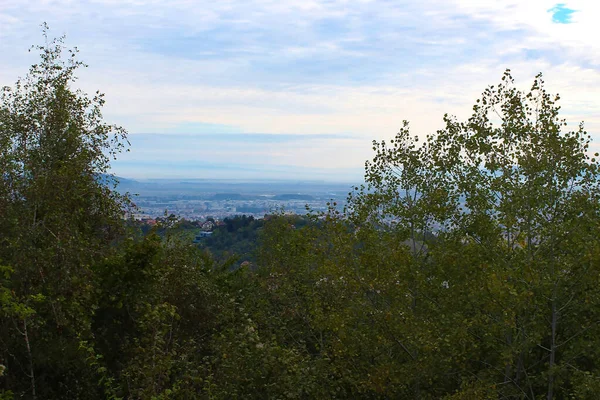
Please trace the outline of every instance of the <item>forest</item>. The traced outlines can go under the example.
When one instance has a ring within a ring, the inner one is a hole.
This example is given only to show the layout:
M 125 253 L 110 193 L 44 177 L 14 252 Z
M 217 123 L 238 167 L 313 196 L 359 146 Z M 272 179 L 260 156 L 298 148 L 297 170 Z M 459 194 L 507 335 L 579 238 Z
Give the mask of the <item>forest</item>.
M 142 232 L 129 218 L 136 206 L 130 197 L 116 192 L 113 181 L 98 178 L 110 172 L 110 162 L 128 147 L 126 129 L 103 121 L 103 93 L 87 94 L 76 88 L 77 71 L 86 66 L 62 39 L 49 39 L 34 49 L 41 57 L 24 77 L 0 93 L 0 399 L 597 399 L 600 392 L 600 219 L 598 154 L 591 155 L 591 138 L 581 123 L 572 130 L 560 116 L 559 96 L 547 93 L 540 73 L 527 91 L 518 90 L 509 70 L 497 84 L 485 88 L 466 121 L 443 115 L 444 128 L 420 139 L 405 121 L 392 141 L 373 142 L 374 158 L 365 164 L 365 184 L 353 188 L 343 209 L 332 203 L 326 212 L 309 212 L 302 220 L 282 214 L 263 221 L 231 220 L 231 236 L 215 234 L 203 249 L 181 235 L 181 220 L 165 217 L 156 228 Z M 238 253 L 252 258 L 250 263 L 234 269 L 228 259 Z M 244 240 L 259 244 L 249 251 Z

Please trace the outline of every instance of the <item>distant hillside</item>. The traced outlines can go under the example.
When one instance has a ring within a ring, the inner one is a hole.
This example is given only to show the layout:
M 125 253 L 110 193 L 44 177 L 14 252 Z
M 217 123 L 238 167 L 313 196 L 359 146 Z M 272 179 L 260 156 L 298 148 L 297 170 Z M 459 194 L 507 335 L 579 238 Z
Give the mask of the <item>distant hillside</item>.
M 211 200 L 219 201 L 228 200 L 255 200 L 260 198 L 259 196 L 251 195 L 244 195 L 237 193 L 218 193 L 213 196 L 212 196 Z
M 314 200 L 315 198 L 316 197 L 310 195 L 304 194 L 279 194 L 281 195 L 277 195 L 272 198 L 274 200 Z
M 107 185 L 111 185 L 117 182 L 118 182 L 119 185 L 133 185 L 137 183 L 137 181 L 131 179 L 125 178 L 119 176 L 115 176 L 108 174 L 98 174 L 98 181 L 103 184 Z

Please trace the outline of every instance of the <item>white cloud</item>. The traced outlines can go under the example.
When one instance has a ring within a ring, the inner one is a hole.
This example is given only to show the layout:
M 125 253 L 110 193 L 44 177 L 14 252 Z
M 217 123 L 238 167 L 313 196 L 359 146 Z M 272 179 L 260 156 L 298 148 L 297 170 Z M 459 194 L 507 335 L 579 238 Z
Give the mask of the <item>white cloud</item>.
M 291 134 L 353 133 L 362 139 L 343 144 L 338 141 L 323 141 L 318 149 L 269 147 L 253 154 L 263 158 L 270 151 L 272 163 L 323 168 L 361 166 L 370 155 L 369 139 L 391 137 L 404 119 L 410 120 L 415 133 L 427 133 L 441 127 L 441 116 L 446 112 L 467 118 L 472 104 L 487 85 L 497 83 L 505 68 L 511 68 L 519 86 L 527 89 L 536 73 L 543 71 L 549 91 L 562 93 L 563 114 L 574 125 L 582 119 L 596 140 L 600 139 L 600 42 L 596 40 L 600 32 L 595 16 L 600 15 L 600 3 L 580 0 L 566 1 L 566 6 L 575 10 L 570 24 L 554 24 L 548 10 L 557 4 L 553 1 L 486 1 L 454 0 L 418 1 L 270 0 L 177 1 L 95 0 L 88 2 L 65 0 L 3 0 L 0 5 L 0 84 L 11 84 L 36 58 L 26 53 L 30 44 L 41 42 L 39 23 L 47 20 L 53 34 L 67 33 L 67 43 L 79 46 L 90 69 L 82 73 L 80 84 L 89 92 L 99 89 L 107 93 L 106 119 L 126 126 L 131 132 L 167 132 L 179 124 L 199 122 L 240 127 L 240 131 Z

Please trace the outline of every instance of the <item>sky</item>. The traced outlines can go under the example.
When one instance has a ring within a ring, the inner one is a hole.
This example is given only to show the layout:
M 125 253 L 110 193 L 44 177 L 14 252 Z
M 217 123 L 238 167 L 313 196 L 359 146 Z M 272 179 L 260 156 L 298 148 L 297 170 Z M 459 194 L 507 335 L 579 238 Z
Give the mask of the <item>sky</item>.
M 542 1 L 464 0 L 211 0 L 0 0 L 0 85 L 12 85 L 37 59 L 28 47 L 43 43 L 40 24 L 47 22 L 51 36 L 66 35 L 66 45 L 79 47 L 81 59 L 90 67 L 79 72 L 78 85 L 89 94 L 99 90 L 106 94 L 105 121 L 126 127 L 132 148 L 113 163 L 113 173 L 130 178 L 267 179 L 291 179 L 354 182 L 362 180 L 365 161 L 372 158 L 372 140 L 392 139 L 404 120 L 410 121 L 412 133 L 423 137 L 441 128 L 444 112 L 467 119 L 477 98 L 488 85 L 499 83 L 504 69 L 510 68 L 518 86 L 527 89 L 538 72 L 543 72 L 548 91 L 561 94 L 562 115 L 574 129 L 583 120 L 598 149 L 600 140 L 600 2 L 589 0 Z

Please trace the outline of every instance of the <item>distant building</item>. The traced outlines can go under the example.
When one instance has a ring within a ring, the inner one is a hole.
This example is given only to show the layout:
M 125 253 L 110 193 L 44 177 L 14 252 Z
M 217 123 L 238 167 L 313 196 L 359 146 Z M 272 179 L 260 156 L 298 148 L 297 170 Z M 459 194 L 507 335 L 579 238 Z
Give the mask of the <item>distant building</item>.
M 201 229 L 206 232 L 209 232 L 213 230 L 215 226 L 215 224 L 211 221 L 206 221 L 201 225 Z

